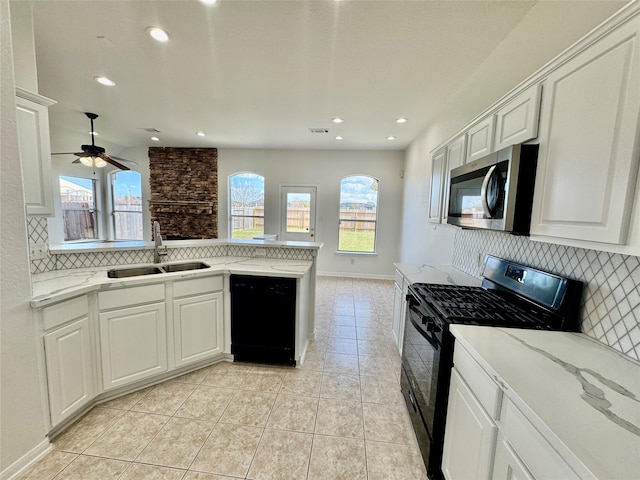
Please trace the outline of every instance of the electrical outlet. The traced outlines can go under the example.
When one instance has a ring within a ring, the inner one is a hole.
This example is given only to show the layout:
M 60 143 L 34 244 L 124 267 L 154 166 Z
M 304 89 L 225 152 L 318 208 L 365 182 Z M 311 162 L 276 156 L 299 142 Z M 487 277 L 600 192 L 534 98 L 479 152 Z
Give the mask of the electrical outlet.
M 45 259 L 47 256 L 48 251 L 47 244 L 35 244 L 30 246 L 30 256 L 31 260 Z

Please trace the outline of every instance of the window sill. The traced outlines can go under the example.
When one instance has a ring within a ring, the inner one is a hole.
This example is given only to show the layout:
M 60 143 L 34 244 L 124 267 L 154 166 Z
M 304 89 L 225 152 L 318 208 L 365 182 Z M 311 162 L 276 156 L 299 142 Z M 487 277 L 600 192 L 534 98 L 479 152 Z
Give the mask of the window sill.
M 335 251 L 336 254 L 341 255 L 347 255 L 351 256 L 355 255 L 360 256 L 378 256 L 377 252 L 367 252 L 347 251 Z

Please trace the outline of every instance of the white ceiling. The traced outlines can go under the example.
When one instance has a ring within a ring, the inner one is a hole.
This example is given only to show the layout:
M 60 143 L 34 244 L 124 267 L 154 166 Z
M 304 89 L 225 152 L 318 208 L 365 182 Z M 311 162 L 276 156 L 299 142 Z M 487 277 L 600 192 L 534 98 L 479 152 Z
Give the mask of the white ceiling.
M 155 146 L 241 148 L 352 149 L 405 149 L 536 2 L 529 1 L 383 1 L 329 0 L 317 1 L 223 0 L 211 7 L 194 0 L 168 1 L 49 1 L 33 1 L 39 92 L 59 102 L 49 110 L 52 125 L 88 135 L 88 121 L 82 112 L 91 111 L 100 115 L 95 127 L 104 139 L 126 147 Z M 146 26 L 162 26 L 173 38 L 163 45 L 146 36 Z M 98 85 L 92 77 L 106 75 L 118 84 L 111 88 Z M 147 127 L 158 128 L 161 142 L 151 142 Z M 328 134 L 309 133 L 309 128 L 327 128 Z M 336 115 L 346 120 L 339 126 L 330 121 Z M 398 116 L 410 119 L 404 126 L 395 123 Z M 196 130 L 208 133 L 204 138 L 196 137 Z M 334 135 L 342 135 L 345 140 L 335 141 Z M 394 141 L 385 140 L 390 134 L 398 138 Z

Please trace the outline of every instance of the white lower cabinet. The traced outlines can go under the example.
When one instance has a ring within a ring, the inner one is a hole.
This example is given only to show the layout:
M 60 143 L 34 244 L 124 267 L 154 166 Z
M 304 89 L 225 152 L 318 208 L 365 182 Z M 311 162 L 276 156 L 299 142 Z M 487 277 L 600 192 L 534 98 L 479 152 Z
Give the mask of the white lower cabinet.
M 448 480 L 489 479 L 491 475 L 495 442 L 498 428 L 493 420 L 455 369 L 453 369 L 451 379 L 442 466 L 443 473 Z
M 152 376 L 167 370 L 167 350 L 165 301 L 151 304 L 118 309 L 99 313 L 100 341 L 103 375 L 103 387 L 105 391 Z
M 492 480 L 534 480 L 534 478 L 503 436 L 499 433 L 496 447 Z
M 224 345 L 223 330 L 223 292 L 193 296 L 174 300 L 173 305 L 174 324 L 175 358 L 176 366 L 183 366 L 222 353 Z
M 93 365 L 89 317 L 85 316 L 65 326 L 44 335 L 44 341 L 51 420 L 53 426 L 57 425 L 92 400 L 95 394 L 95 377 Z
M 392 322 L 392 331 L 399 354 L 402 355 L 404 336 L 406 309 L 406 298 L 408 291 L 409 282 L 400 271 L 396 269 L 395 276 L 394 304 Z

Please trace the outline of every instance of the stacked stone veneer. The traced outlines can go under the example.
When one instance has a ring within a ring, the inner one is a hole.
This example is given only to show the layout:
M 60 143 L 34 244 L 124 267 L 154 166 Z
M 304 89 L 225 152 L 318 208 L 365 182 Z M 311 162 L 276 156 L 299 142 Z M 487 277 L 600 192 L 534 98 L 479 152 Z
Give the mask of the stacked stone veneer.
M 200 238 L 217 238 L 218 193 L 217 176 L 217 148 L 191 148 L 151 147 L 149 151 L 150 173 L 150 200 L 149 205 L 152 221 L 160 222 L 162 235 L 166 238 L 175 237 Z

